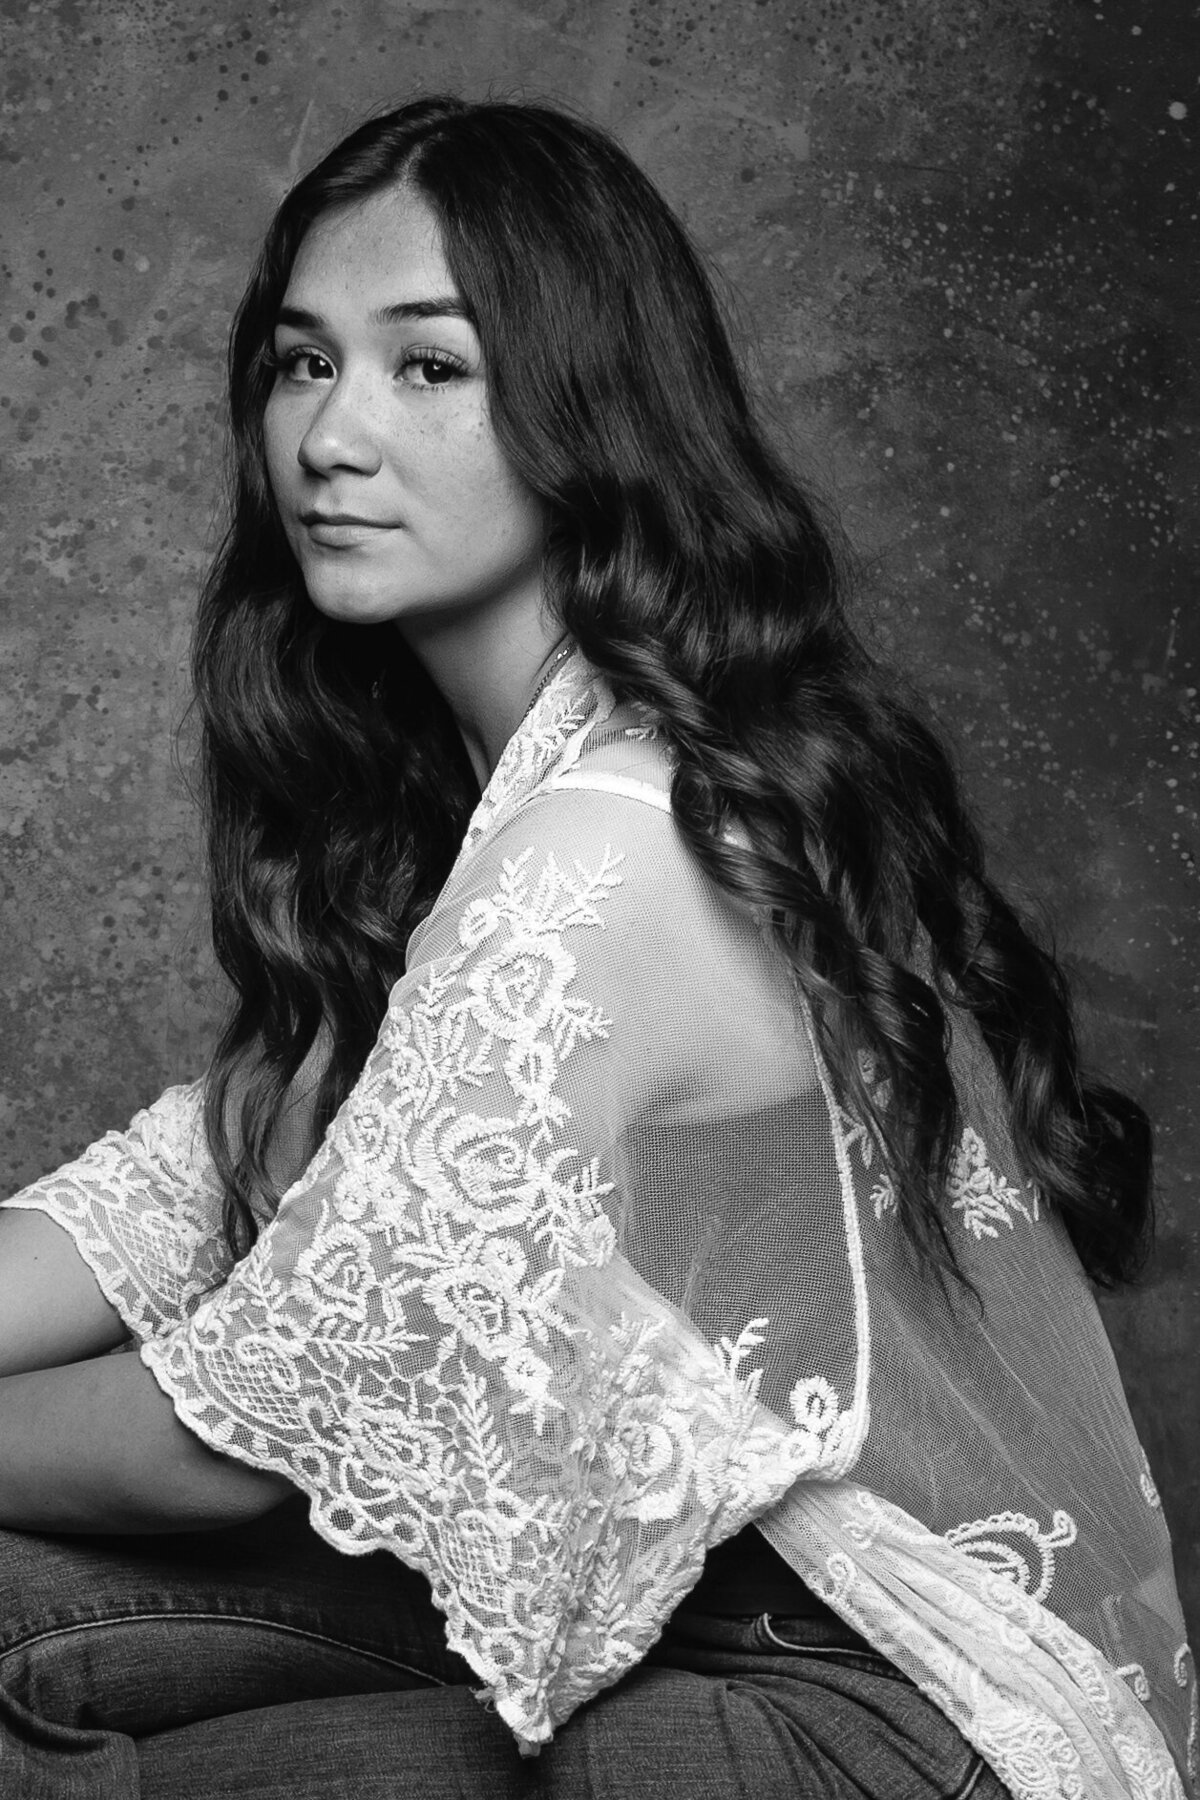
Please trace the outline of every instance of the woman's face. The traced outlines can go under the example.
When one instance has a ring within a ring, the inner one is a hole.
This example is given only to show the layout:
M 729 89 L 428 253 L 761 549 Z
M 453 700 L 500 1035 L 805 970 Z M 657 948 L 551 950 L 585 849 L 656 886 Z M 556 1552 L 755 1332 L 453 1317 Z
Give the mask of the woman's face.
M 314 605 L 333 618 L 366 623 L 392 621 L 421 635 L 471 611 L 536 612 L 541 598 L 542 505 L 508 464 L 490 423 L 480 345 L 446 263 L 434 214 L 417 192 L 400 186 L 316 221 L 300 246 L 277 323 L 273 350 L 278 367 L 264 420 L 268 474 L 279 514 Z

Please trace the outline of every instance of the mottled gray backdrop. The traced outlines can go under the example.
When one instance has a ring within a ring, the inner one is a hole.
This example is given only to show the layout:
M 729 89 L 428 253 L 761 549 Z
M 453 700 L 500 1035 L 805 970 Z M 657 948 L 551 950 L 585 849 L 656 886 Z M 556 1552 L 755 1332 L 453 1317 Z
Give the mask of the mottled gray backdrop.
M 47 1169 L 204 1060 L 218 997 L 208 968 L 193 816 L 171 744 L 185 706 L 184 657 L 194 594 L 220 519 L 222 349 L 229 314 L 269 212 L 292 178 L 368 109 L 423 89 L 565 98 L 614 128 L 682 212 L 728 285 L 764 402 L 873 565 L 872 628 L 912 667 L 955 738 L 998 857 L 1026 904 L 1050 918 L 1081 983 L 1089 1041 L 1151 1108 L 1159 1129 L 1163 1229 L 1146 1288 L 1105 1308 L 1139 1424 L 1163 1488 L 1192 1619 L 1200 1623 L 1197 1123 L 1196 616 L 1185 574 L 1195 521 L 1194 422 L 1185 329 L 1195 281 L 1194 9 L 1174 0 L 523 0 L 419 5 L 403 0 L 247 0 L 224 11 L 205 0 L 1 0 L 4 191 L 3 531 L 0 537 L 0 835 L 4 911 L 0 1115 L 10 1187 Z

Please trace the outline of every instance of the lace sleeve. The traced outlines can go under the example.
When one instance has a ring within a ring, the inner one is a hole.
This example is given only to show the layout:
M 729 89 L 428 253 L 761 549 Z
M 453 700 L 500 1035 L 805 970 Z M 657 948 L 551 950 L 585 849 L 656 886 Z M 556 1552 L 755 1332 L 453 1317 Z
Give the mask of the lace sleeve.
M 370 1060 L 320 1150 L 250 1254 L 178 1332 L 142 1351 L 184 1421 L 215 1449 L 288 1476 L 311 1497 L 314 1526 L 347 1553 L 385 1546 L 428 1575 L 454 1647 L 468 1658 L 523 1744 L 542 1742 L 565 1715 L 640 1659 L 700 1571 L 705 1549 L 761 1512 L 803 1472 L 835 1472 L 850 1453 L 858 1366 L 855 1302 L 828 1111 L 796 1007 L 758 935 L 694 868 L 664 811 L 613 795 L 570 792 L 539 798 L 471 851 L 420 934 Z M 790 1382 L 766 1408 L 764 1290 L 778 1303 Z M 790 1183 L 797 1215 L 785 1233 L 763 1228 L 765 1167 Z M 791 1104 L 793 1150 L 776 1127 Z M 757 1232 L 762 1244 L 747 1274 L 747 1241 Z
M 104 1293 L 133 1335 L 143 1340 L 174 1328 L 227 1273 L 231 1260 L 222 1235 L 220 1190 L 207 1152 L 202 1118 L 203 1083 L 169 1088 L 153 1105 L 137 1114 L 126 1131 L 108 1133 L 76 1159 L 7 1200 L 8 1206 L 44 1212 L 68 1231 Z

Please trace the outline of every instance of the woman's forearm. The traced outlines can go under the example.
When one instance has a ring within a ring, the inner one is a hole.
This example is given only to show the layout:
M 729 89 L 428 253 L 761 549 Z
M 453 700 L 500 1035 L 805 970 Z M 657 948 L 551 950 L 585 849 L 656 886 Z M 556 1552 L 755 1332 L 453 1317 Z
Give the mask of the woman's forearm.
M 125 1335 L 124 1323 L 104 1294 L 68 1231 L 42 1212 L 0 1205 L 0 1377 L 73 1362 L 119 1344 Z
M 63 1532 L 164 1532 L 222 1527 L 262 1515 L 296 1491 L 283 1477 L 254 1470 L 210 1450 L 178 1421 L 170 1402 L 137 1356 L 125 1353 L 0 1379 L 0 1527 Z

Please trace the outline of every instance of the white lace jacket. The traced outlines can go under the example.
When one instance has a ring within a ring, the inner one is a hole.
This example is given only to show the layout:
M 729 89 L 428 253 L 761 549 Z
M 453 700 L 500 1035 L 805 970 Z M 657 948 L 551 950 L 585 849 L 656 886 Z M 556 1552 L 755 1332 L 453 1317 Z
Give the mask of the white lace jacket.
M 963 1031 L 954 1053 L 966 1123 L 947 1201 L 957 1247 L 983 1309 L 918 1277 L 898 1238 L 893 1197 L 870 1136 L 838 1105 L 792 982 L 762 932 L 699 873 L 672 824 L 662 747 L 574 658 L 557 674 L 505 751 L 437 906 L 420 929 L 363 1076 L 247 1258 L 231 1268 L 199 1121 L 201 1088 L 172 1089 L 132 1124 L 9 1203 L 44 1210 L 70 1231 L 182 1419 L 213 1448 L 288 1477 L 311 1497 L 314 1527 L 348 1554 L 386 1547 L 428 1575 L 449 1633 L 525 1749 L 642 1657 L 699 1574 L 706 1550 L 752 1520 L 815 1590 L 940 1704 L 1021 1800 L 1181 1800 L 1193 1682 L 1161 1513 L 1090 1294 L 1061 1229 L 1017 1170 L 991 1065 Z

